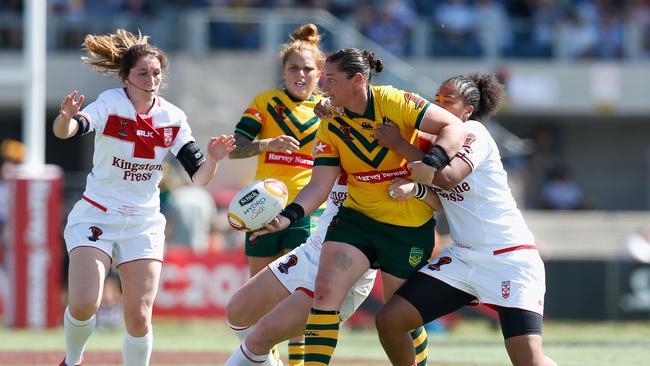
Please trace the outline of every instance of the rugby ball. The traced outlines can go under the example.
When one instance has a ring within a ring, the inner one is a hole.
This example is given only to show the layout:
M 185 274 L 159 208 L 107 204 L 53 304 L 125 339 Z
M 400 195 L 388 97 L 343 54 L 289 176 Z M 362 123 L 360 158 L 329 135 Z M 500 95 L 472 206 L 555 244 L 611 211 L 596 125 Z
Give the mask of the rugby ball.
M 228 221 L 231 227 L 239 231 L 252 231 L 260 229 L 278 215 L 287 203 L 288 197 L 288 189 L 284 183 L 276 179 L 270 178 L 257 180 L 243 188 L 234 196 L 228 207 Z

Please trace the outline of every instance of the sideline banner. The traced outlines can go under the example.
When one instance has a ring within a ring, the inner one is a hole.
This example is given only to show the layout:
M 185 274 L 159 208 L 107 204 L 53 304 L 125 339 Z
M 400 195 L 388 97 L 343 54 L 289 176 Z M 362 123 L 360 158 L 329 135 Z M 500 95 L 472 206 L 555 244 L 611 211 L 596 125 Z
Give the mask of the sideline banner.
M 243 250 L 236 250 L 219 253 L 197 255 L 187 248 L 179 247 L 168 247 L 165 255 L 158 294 L 154 304 L 154 312 L 156 316 L 193 317 L 224 317 L 227 304 L 231 297 L 247 281 L 249 271 L 246 257 Z M 362 327 L 374 324 L 374 314 L 381 305 L 381 281 L 377 281 L 370 297 L 362 306 L 347 322 L 348 326 Z
M 168 247 L 163 264 L 159 289 L 154 305 L 154 314 L 159 315 L 198 317 L 225 317 L 225 308 L 232 295 L 247 281 L 249 272 L 246 257 L 243 250 L 230 251 L 214 254 L 205 254 L 197 255 L 188 249 L 180 247 Z
M 4 268 L 7 279 L 7 288 L 4 308 L 6 325 L 19 328 L 34 327 L 59 327 L 63 312 L 61 296 L 62 290 L 62 253 L 64 249 L 61 238 L 62 174 L 61 168 L 52 165 L 40 166 L 19 165 L 9 174 L 9 212 L 6 230 L 7 247 L 4 256 Z

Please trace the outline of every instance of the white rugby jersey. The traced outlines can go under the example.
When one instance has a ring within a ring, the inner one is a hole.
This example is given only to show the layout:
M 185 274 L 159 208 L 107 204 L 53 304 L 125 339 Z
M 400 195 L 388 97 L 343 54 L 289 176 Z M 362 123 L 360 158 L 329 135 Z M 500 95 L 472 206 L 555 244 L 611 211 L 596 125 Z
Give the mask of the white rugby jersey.
M 497 145 L 487 130 L 481 123 L 469 120 L 463 124 L 469 133 L 463 147 L 455 157 L 463 160 L 470 165 L 472 171 L 465 179 L 452 189 L 446 190 L 433 186 L 440 199 L 451 228 L 450 234 L 453 242 L 463 245 L 478 246 L 494 249 L 509 247 L 515 245 L 534 245 L 534 237 L 527 227 L 512 195 L 507 182 L 507 174 L 503 167 Z
M 138 114 L 123 88 L 106 90 L 93 102 L 86 106 L 79 114 L 88 120 L 91 131 L 95 131 L 93 167 L 87 178 L 84 199 L 101 209 L 116 211 L 132 215 L 150 215 L 159 211 L 159 183 L 163 175 L 163 161 L 170 150 L 175 156 L 186 143 L 194 140 L 184 112 L 158 95 L 155 104 L 147 115 Z
M 347 179 L 348 179 L 347 175 L 343 170 L 337 179 L 330 192 L 327 200 L 325 209 L 319 218 L 318 224 L 316 230 L 312 232 L 306 241 L 306 244 L 319 251 L 321 250 L 330 222 L 337 213 L 340 207 L 347 197 Z

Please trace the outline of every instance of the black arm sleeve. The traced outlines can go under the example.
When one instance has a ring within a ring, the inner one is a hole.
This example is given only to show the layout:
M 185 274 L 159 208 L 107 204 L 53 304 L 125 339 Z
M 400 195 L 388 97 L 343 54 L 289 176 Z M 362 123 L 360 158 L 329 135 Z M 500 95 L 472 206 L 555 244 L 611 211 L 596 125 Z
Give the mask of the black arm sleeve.
M 206 161 L 205 157 L 198 146 L 193 140 L 184 145 L 179 151 L 176 157 L 182 165 L 189 175 L 191 179 L 201 165 Z
M 445 150 L 441 146 L 436 144 L 422 159 L 421 161 L 425 164 L 435 168 L 438 170 L 448 164 L 450 160 Z
M 74 138 L 84 135 L 88 133 L 90 129 L 90 124 L 89 122 L 84 116 L 80 115 L 76 115 L 72 118 L 77 122 L 78 126 L 78 129 L 76 133 L 73 137 Z

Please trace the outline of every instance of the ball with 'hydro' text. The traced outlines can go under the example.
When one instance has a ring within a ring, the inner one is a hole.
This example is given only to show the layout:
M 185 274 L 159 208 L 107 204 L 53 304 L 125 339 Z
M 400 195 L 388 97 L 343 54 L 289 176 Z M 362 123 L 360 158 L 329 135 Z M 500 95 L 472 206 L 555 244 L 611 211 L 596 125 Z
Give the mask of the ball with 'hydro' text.
M 288 190 L 285 184 L 281 181 L 271 178 L 257 180 L 243 188 L 236 193 L 229 205 L 228 210 L 228 221 L 231 227 L 239 231 L 253 231 L 261 228 L 275 218 L 286 205 L 288 198 Z

